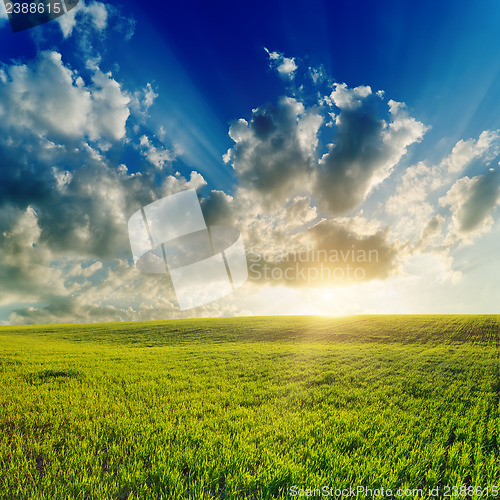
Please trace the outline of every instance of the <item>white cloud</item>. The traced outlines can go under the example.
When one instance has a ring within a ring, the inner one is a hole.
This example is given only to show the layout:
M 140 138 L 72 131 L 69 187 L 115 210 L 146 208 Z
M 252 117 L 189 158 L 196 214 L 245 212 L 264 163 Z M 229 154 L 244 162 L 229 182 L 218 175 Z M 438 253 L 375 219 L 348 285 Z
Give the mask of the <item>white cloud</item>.
M 421 162 L 416 165 L 408 167 L 405 172 L 396 188 L 396 193 L 389 198 L 385 204 L 385 207 L 388 212 L 396 214 L 401 213 L 408 207 L 416 203 L 424 202 L 428 196 L 433 182 L 432 169 L 423 162 Z
M 115 140 L 123 138 L 125 134 L 125 126 L 130 113 L 128 106 L 130 99 L 122 90 L 120 84 L 113 79 L 111 73 L 105 74 L 97 70 L 93 77 L 94 88 L 92 94 L 92 109 L 90 116 L 93 122 L 89 135 L 93 140 L 103 137 L 108 137 Z
M 83 0 L 80 0 L 78 4 L 71 11 L 64 15 L 56 19 L 59 25 L 63 35 L 66 38 L 71 35 L 76 24 L 76 14 L 80 9 L 84 8 L 84 4 Z
M 151 84 L 149 83 L 148 83 L 145 90 L 144 95 L 144 106 L 147 111 L 153 104 L 158 95 L 153 89 Z
M 77 139 L 87 137 L 93 140 L 119 140 L 125 136 L 125 125 L 130 113 L 128 106 L 130 99 L 126 93 L 122 91 L 120 84 L 114 80 L 111 74 L 95 69 L 92 79 L 92 85 L 87 85 L 77 72 L 64 65 L 61 55 L 56 52 L 43 52 L 34 60 L 27 64 L 15 65 L 4 68 L 5 76 L 0 82 L 0 127 L 7 133 L 11 130 L 19 133 L 24 130 L 56 140 L 67 139 Z
M 90 24 L 96 31 L 103 31 L 106 29 L 108 22 L 108 13 L 105 5 L 100 2 L 93 2 L 88 5 L 87 6 L 84 0 L 80 0 L 74 8 L 64 15 L 59 17 L 56 19 L 65 38 L 70 37 L 78 23 Z
M 321 82 L 326 79 L 326 75 L 323 66 L 321 66 L 316 68 L 314 67 L 309 67 L 309 75 L 314 84 L 317 84 Z
M 397 233 L 419 239 L 418 246 L 422 248 L 431 243 L 449 246 L 459 241 L 469 244 L 492 227 L 493 221 L 491 214 L 497 203 L 498 173 L 496 169 L 489 168 L 488 173 L 471 178 L 463 177 L 457 180 L 456 176 L 475 160 L 480 160 L 487 166 L 499 153 L 499 131 L 486 130 L 481 133 L 478 139 L 459 140 L 453 148 L 452 152 L 436 165 L 428 166 L 424 162 L 408 167 L 396 189 L 396 193 L 389 198 L 385 204 L 387 213 L 398 214 L 398 221 L 395 229 Z M 451 220 L 443 217 L 444 213 L 438 213 L 439 207 L 451 209 Z M 447 186 L 447 193 L 436 202 L 436 193 Z M 439 240 L 438 236 L 445 228 L 448 232 L 446 238 Z M 438 234 L 432 233 L 439 230 Z
M 293 58 L 288 58 L 284 57 L 281 63 L 277 68 L 278 72 L 284 75 L 288 75 L 291 79 L 292 78 L 294 73 L 297 68 L 297 66 Z
M 0 27 L 1 27 L 8 22 L 8 15 L 5 7 L 5 3 L 3 2 L 4 1 L 0 2 Z
M 161 190 L 162 197 L 168 196 L 183 190 L 190 189 L 194 189 L 198 190 L 205 186 L 207 183 L 201 174 L 195 171 L 191 171 L 189 180 L 186 179 L 178 173 L 173 176 L 168 176 L 164 181 Z
M 94 2 L 88 6 L 86 10 L 87 10 L 88 14 L 92 17 L 94 25 L 96 29 L 101 31 L 107 28 L 108 15 L 106 7 L 103 3 L 98 2 Z
M 355 109 L 361 106 L 364 99 L 373 93 L 370 86 L 359 86 L 352 89 L 349 89 L 345 83 L 339 84 L 335 82 L 334 89 L 330 96 L 330 98 L 336 106 L 342 109 Z
M 462 273 L 458 271 L 453 270 L 453 259 L 448 255 L 446 251 L 434 251 L 432 252 L 416 254 L 411 257 L 405 262 L 403 271 L 416 279 L 426 285 L 437 283 L 441 284 L 446 283 L 456 284 L 460 282 L 462 278 Z
M 447 168 L 448 172 L 452 174 L 457 174 L 462 172 L 473 160 L 481 158 L 486 162 L 490 161 L 500 153 L 500 130 L 493 131 L 485 130 L 481 134 L 477 140 L 471 138 L 467 140 L 460 140 L 454 147 L 451 153 L 443 162 L 443 166 Z
M 298 67 L 295 61 L 295 58 L 287 58 L 282 54 L 278 52 L 270 52 L 266 47 L 265 50 L 268 54 L 270 61 L 270 67 L 276 69 L 280 75 L 284 77 L 289 79 L 293 79 L 296 71 Z
M 291 203 L 287 205 L 282 213 L 285 229 L 296 230 L 298 221 L 302 226 L 317 219 L 318 215 L 316 207 L 312 206 L 310 200 L 304 196 L 299 196 L 294 198 Z
M 134 112 L 134 114 L 139 115 L 144 121 L 148 116 L 148 111 L 153 105 L 158 95 L 153 87 L 151 83 L 148 82 L 144 88 L 140 90 L 133 93 L 131 97 L 130 107 Z M 162 135 L 165 135 L 164 131 Z
M 435 214 L 435 207 L 428 200 L 429 195 L 432 193 L 433 185 L 435 181 L 435 172 L 433 168 L 427 166 L 423 161 L 415 165 L 411 166 L 407 168 L 396 188 L 395 193 L 384 202 L 384 208 L 386 212 L 397 216 L 397 220 L 394 226 L 394 231 L 399 237 L 416 241 L 423 233 Z M 425 241 L 430 242 L 429 237 Z
M 159 146 L 154 146 L 149 138 L 144 134 L 140 139 L 141 152 L 146 159 L 158 170 L 162 170 L 174 160 L 176 156 L 174 152 L 171 151 L 166 148 Z

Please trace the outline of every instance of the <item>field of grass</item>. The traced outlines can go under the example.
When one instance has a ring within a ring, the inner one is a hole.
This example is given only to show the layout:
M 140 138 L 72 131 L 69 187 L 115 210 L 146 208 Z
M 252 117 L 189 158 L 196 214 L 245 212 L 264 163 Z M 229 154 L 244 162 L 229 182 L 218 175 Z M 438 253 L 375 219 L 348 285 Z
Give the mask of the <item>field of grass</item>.
M 293 498 L 300 493 L 333 498 L 373 498 L 375 493 L 360 489 L 357 497 L 341 489 L 358 487 L 391 489 L 392 494 L 377 498 L 448 498 L 500 498 L 500 469 L 499 360 L 500 316 L 359 316 L 343 318 L 300 317 L 236 318 L 130 323 L 0 328 L 0 499 L 246 499 Z

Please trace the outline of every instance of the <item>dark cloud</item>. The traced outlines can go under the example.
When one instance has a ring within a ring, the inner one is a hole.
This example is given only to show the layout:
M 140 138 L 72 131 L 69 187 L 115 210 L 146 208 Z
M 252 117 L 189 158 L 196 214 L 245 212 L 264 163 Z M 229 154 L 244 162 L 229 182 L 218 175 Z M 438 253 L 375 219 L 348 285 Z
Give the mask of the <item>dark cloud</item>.
M 344 84 L 336 84 L 331 95 L 322 99 L 322 106 L 307 107 L 296 98 L 282 98 L 276 106 L 263 106 L 255 109 L 249 122 L 243 119 L 233 123 L 230 129 L 230 136 L 236 143 L 226 156 L 226 161 L 231 161 L 243 187 L 254 191 L 270 210 L 285 204 L 297 194 L 311 193 L 321 210 L 332 215 L 343 215 L 360 206 L 372 190 L 388 176 L 412 143 L 420 141 L 427 127 L 408 115 L 404 104 L 391 101 L 385 104 L 380 93 L 372 94 L 370 87 L 358 87 L 351 89 Z M 319 160 L 317 149 L 319 132 L 326 134 L 328 129 L 333 140 L 327 153 Z M 321 128 L 327 113 L 334 118 L 328 124 L 330 129 Z
M 382 166 L 384 155 L 384 147 L 381 136 L 384 129 L 383 123 L 378 119 L 375 106 L 368 106 L 357 110 L 347 110 L 341 113 L 337 121 L 337 130 L 334 143 L 327 154 L 321 160 L 316 182 L 315 190 L 319 195 L 321 205 L 328 208 L 333 214 L 343 214 L 355 208 L 361 204 L 370 188 L 373 175 Z
M 398 255 L 401 250 L 400 245 L 389 242 L 389 236 L 387 230 L 378 230 L 372 234 L 364 234 L 351 227 L 349 220 L 345 221 L 342 225 L 335 221 L 330 221 L 324 220 L 305 233 L 303 239 L 319 249 L 330 250 L 334 249 L 346 255 L 348 251 L 353 249 L 367 255 L 372 254 L 372 259 L 365 267 L 367 280 L 380 279 L 385 279 L 396 272 L 398 264 Z
M 226 157 L 227 161 L 231 160 L 242 187 L 255 191 L 267 207 L 275 207 L 286 202 L 292 194 L 306 188 L 313 170 L 317 143 L 317 132 L 323 120 L 314 110 L 306 110 L 300 102 L 292 98 L 282 98 L 276 106 L 263 106 L 255 109 L 249 122 L 241 119 L 231 125 L 229 134 L 236 144 Z
M 478 177 L 476 182 L 471 187 L 467 196 L 456 215 L 459 225 L 459 230 L 463 232 L 475 231 L 491 213 L 494 208 L 498 204 L 500 183 L 500 171 L 497 170 Z
M 213 189 L 207 197 L 201 200 L 201 205 L 206 224 L 209 226 L 217 225 L 234 226 L 237 214 L 233 205 L 233 198 L 222 191 Z
M 439 200 L 441 205 L 450 208 L 452 215 L 452 221 L 448 229 L 448 235 L 445 243 L 452 244 L 458 241 L 469 245 L 480 235 L 488 231 L 492 226 L 494 222 L 492 215 L 500 199 L 500 171 L 491 169 L 488 173 L 471 178 L 464 177 L 455 182 L 444 197 Z
M 389 101 L 391 122 L 387 123 L 378 110 L 381 106 L 379 97 L 365 92 L 364 94 L 343 87 L 342 99 L 336 98 L 335 103 L 341 110 L 335 121 L 336 125 L 336 134 L 328 152 L 320 161 L 313 190 L 318 196 L 320 206 L 334 215 L 346 214 L 361 205 L 373 188 L 389 176 L 393 168 L 405 153 L 407 146 L 421 139 L 425 129 L 423 125 L 407 115 L 402 104 Z

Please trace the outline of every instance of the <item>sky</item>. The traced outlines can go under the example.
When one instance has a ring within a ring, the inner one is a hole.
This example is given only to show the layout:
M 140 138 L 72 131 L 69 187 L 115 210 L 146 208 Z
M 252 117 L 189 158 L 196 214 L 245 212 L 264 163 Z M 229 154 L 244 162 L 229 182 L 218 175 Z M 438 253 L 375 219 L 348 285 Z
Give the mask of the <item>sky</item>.
M 497 1 L 469 2 L 334 1 L 178 2 L 102 2 L 82 0 L 66 15 L 31 29 L 13 33 L 3 3 L 0 7 L 0 324 L 25 324 L 153 320 L 190 317 L 287 314 L 498 313 L 500 273 L 500 223 L 500 37 L 497 24 L 500 8 Z M 196 307 L 182 311 L 169 274 L 144 274 L 134 265 L 127 221 L 144 206 L 188 189 L 196 189 L 206 225 L 237 228 L 246 250 L 248 280 L 232 294 Z

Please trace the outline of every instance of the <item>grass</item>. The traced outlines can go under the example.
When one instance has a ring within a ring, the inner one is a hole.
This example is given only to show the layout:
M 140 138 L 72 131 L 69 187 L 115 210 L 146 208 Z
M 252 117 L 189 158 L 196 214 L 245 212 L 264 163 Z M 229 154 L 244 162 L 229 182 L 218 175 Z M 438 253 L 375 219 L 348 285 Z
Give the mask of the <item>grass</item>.
M 500 498 L 499 412 L 499 346 L 500 316 L 359 316 L 344 318 L 298 317 L 234 318 L 154 322 L 0 328 L 0 499 L 246 499 L 291 498 L 303 488 L 347 488 L 422 489 L 422 493 L 409 491 L 397 498 L 433 498 L 428 489 L 438 487 L 439 498 L 444 498 L 448 487 L 455 486 L 458 498 Z M 465 487 L 489 488 L 474 493 Z M 357 498 L 371 497 L 362 493 Z

